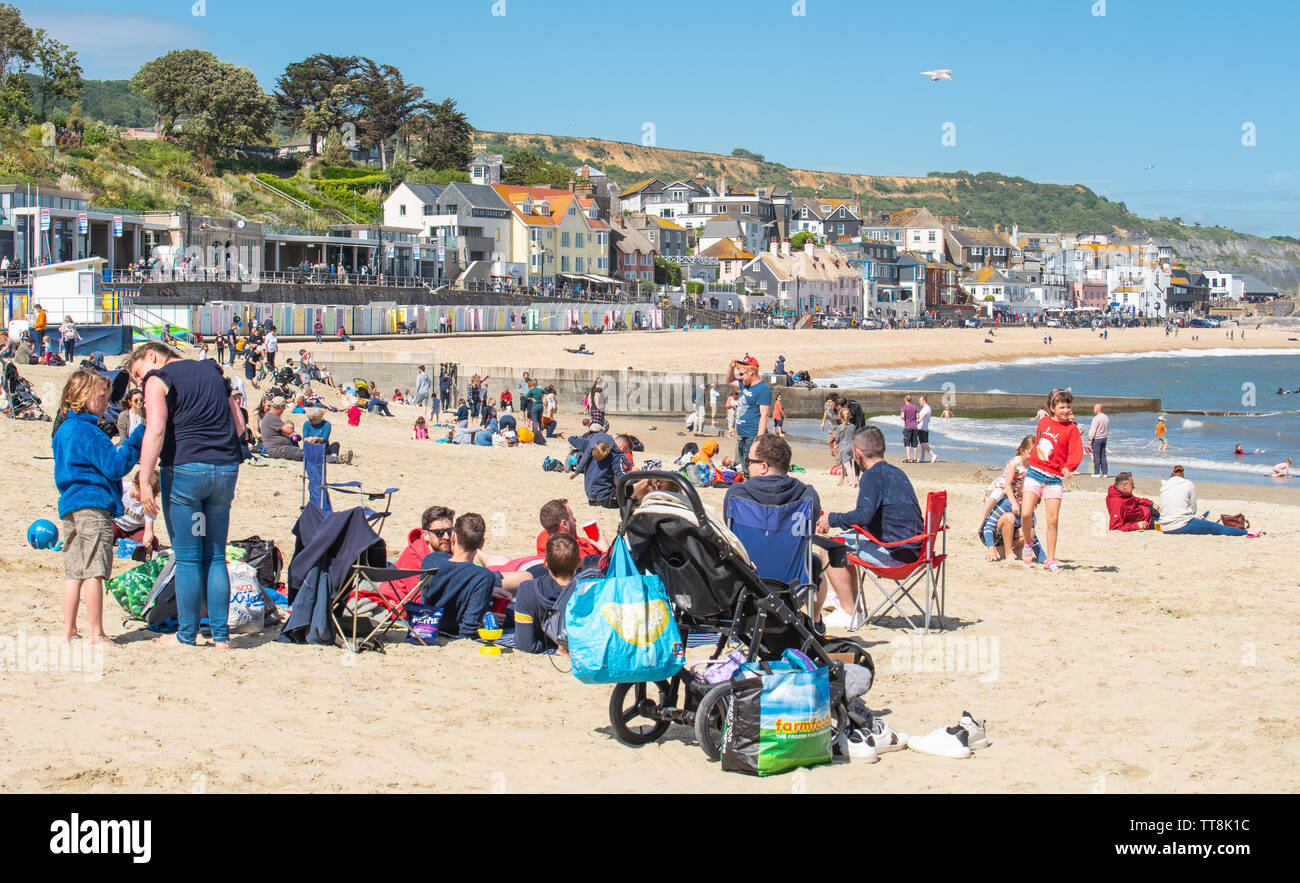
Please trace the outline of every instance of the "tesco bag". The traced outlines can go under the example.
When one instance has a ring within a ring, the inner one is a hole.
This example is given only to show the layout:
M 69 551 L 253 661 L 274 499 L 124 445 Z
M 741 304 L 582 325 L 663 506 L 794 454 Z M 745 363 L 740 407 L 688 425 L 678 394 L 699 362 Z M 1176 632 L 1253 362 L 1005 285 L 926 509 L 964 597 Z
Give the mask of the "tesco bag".
M 256 571 L 248 564 L 241 562 L 227 562 L 227 568 L 230 580 L 230 599 L 227 623 L 232 634 L 239 633 L 251 634 L 260 632 L 264 625 L 266 606 Z
M 610 567 L 604 578 L 578 581 L 566 606 L 564 619 L 573 674 L 583 683 L 628 683 L 664 680 L 676 674 L 684 663 L 684 645 L 663 584 L 658 575 L 640 575 L 624 539 L 621 535 L 610 550 Z

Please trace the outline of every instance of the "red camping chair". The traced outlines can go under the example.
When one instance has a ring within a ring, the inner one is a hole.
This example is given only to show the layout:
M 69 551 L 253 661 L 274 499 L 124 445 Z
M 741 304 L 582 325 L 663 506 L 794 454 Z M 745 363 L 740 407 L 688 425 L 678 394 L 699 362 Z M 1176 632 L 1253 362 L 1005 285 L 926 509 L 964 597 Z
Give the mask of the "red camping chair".
M 915 631 L 918 627 L 898 603 L 905 596 L 924 618 L 924 630 L 928 635 L 932 608 L 936 613 L 940 631 L 944 628 L 942 616 L 946 592 L 946 506 L 947 492 L 941 491 L 928 493 L 925 514 L 925 533 L 892 543 L 883 543 L 859 526 L 852 526 L 854 532 L 884 549 L 923 540 L 922 557 L 915 562 L 892 567 L 881 567 L 867 562 L 851 552 L 847 556 L 848 560 L 860 568 L 861 577 L 858 584 L 852 621 L 856 630 L 865 622 L 875 621 L 886 608 L 892 607 Z M 863 588 L 869 578 L 885 598 L 874 610 L 867 614 Z M 925 592 L 924 606 L 910 593 L 923 584 Z M 892 583 L 892 589 L 885 586 Z

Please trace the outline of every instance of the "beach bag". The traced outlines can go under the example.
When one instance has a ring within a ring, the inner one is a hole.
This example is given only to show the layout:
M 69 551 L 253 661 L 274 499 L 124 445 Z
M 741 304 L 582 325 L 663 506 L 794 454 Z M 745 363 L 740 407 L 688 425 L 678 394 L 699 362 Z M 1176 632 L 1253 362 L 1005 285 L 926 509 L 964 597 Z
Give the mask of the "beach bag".
M 1221 514 L 1220 519 L 1220 523 L 1225 526 L 1245 530 L 1249 530 L 1249 521 L 1243 514 L 1239 513 L 1235 515 Z
M 808 672 L 803 665 L 780 661 L 743 664 L 740 668 L 741 679 L 733 682 L 732 698 L 724 726 L 721 766 L 723 770 L 766 776 L 800 767 L 832 763 L 832 726 L 829 669 L 823 666 Z
M 408 602 L 405 606 L 407 617 L 408 633 L 406 639 L 406 643 L 424 646 L 436 646 L 441 619 L 445 608 L 412 602 Z
M 520 426 L 517 429 L 517 435 L 520 443 L 532 443 L 534 440 L 534 434 L 530 427 Z
M 557 459 L 548 456 L 543 460 L 542 467 L 544 471 L 553 472 L 565 472 L 565 464 Z
M 170 559 L 166 556 L 159 556 L 108 580 L 107 589 L 131 620 L 144 620 L 143 612 L 145 605 L 164 566 Z
M 274 588 L 278 585 L 283 567 L 283 555 L 273 541 L 264 539 L 254 535 L 242 540 L 229 541 L 228 545 L 244 550 L 243 561 L 253 569 L 260 585 L 269 588 Z
M 684 645 L 662 581 L 657 575 L 641 575 L 621 535 L 610 550 L 610 567 L 604 578 L 579 581 L 565 608 L 565 620 L 573 674 L 584 683 L 626 683 L 665 680 L 677 673 L 684 663 Z
M 261 631 L 264 625 L 266 609 L 265 601 L 256 571 L 249 564 L 242 562 L 227 562 L 227 569 L 230 581 L 230 598 L 227 621 L 231 633 L 255 634 Z

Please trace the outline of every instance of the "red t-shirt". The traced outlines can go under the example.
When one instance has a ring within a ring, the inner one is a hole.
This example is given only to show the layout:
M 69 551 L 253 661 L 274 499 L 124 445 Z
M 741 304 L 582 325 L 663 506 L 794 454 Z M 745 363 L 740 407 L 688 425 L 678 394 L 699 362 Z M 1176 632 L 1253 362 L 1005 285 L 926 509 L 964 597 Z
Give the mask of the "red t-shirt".
M 1075 422 L 1061 423 L 1049 416 L 1039 420 L 1035 437 L 1035 445 L 1030 455 L 1029 466 L 1036 468 L 1043 472 L 1060 476 L 1066 467 L 1073 472 L 1081 462 L 1083 454 L 1083 446 L 1078 426 Z
M 359 426 L 362 410 L 355 404 L 347 410 L 348 425 L 353 426 Z
M 604 554 L 585 536 L 580 534 L 576 537 L 579 547 L 580 559 L 590 555 L 599 555 Z M 545 529 L 539 533 L 537 540 L 536 547 L 538 554 L 545 555 L 546 545 L 550 538 L 550 535 Z

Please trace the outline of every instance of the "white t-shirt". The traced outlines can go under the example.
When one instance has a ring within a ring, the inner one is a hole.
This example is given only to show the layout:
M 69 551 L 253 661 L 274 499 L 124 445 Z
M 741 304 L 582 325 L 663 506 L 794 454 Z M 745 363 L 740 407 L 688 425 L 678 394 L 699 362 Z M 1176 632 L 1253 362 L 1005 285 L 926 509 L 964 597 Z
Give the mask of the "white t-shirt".
M 269 333 L 265 339 L 265 345 L 267 353 L 273 353 L 277 351 L 278 342 L 275 333 Z
M 918 429 L 922 431 L 928 431 L 929 427 L 929 423 L 932 415 L 932 408 L 928 403 L 921 408 L 917 417 L 918 425 Z

